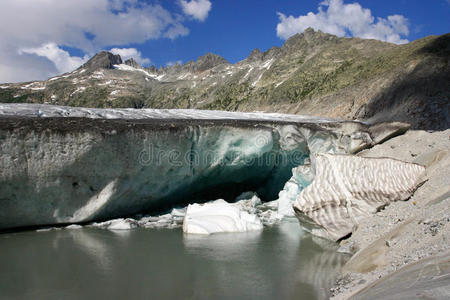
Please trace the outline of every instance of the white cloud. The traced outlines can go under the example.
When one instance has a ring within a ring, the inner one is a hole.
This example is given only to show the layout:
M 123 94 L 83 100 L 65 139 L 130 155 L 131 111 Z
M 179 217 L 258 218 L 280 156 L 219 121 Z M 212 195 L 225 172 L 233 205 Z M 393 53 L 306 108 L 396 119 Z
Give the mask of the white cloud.
M 277 26 L 277 34 L 281 39 L 286 39 L 295 34 L 300 33 L 309 27 L 339 36 L 351 36 L 385 41 L 398 44 L 407 43 L 408 41 L 405 37 L 409 35 L 408 21 L 403 15 L 393 15 L 386 18 L 377 18 L 376 21 L 370 10 L 362 7 L 359 3 L 344 4 L 342 0 L 330 0 L 321 2 L 319 5 L 317 13 L 310 12 L 305 15 L 297 17 L 291 16 L 287 16 L 281 13 L 278 13 L 280 21 Z
M 113 48 L 109 50 L 111 53 L 120 55 L 123 61 L 125 61 L 131 58 L 132 58 L 137 62 L 142 65 L 146 65 L 150 64 L 150 60 L 151 59 L 142 57 L 142 55 L 140 51 L 139 51 L 135 48 Z
M 30 54 L 34 54 L 39 56 L 44 57 L 53 62 L 58 72 L 63 73 L 71 71 L 77 68 L 88 60 L 88 56 L 86 55 L 82 58 L 80 57 L 72 56 L 66 51 L 61 49 L 54 43 L 47 43 L 40 47 L 34 48 L 20 49 L 19 54 L 25 53 Z
M 74 66 L 84 58 L 67 56 L 60 47 L 65 46 L 79 49 L 91 56 L 96 52 L 111 45 L 117 46 L 126 45 L 130 43 L 141 43 L 148 40 L 166 37 L 172 39 L 189 34 L 189 29 L 182 24 L 184 18 L 168 11 L 158 4 L 153 5 L 141 0 L 2 0 L 0 14 L 0 82 L 7 82 L 41 79 L 54 75 L 62 69 L 66 70 L 70 66 Z M 22 68 L 14 72 L 15 66 Z
M 165 32 L 164 37 L 171 39 L 174 39 L 179 36 L 184 36 L 188 34 L 189 32 L 189 30 L 187 28 L 180 24 L 175 24 L 172 26 Z
M 174 61 L 170 61 L 165 64 L 168 66 L 173 66 L 179 64 L 177 65 L 181 65 L 182 64 L 182 60 L 178 60 Z
M 180 3 L 183 11 L 186 15 L 191 16 L 196 19 L 200 21 L 204 21 L 207 17 L 212 5 L 210 1 L 208 0 L 194 0 L 188 1 L 184 0 L 180 0 Z

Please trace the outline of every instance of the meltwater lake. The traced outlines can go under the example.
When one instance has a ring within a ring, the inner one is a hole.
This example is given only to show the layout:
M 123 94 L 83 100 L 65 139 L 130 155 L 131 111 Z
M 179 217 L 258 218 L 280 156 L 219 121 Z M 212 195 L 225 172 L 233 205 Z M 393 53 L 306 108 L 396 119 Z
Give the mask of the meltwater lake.
M 268 227 L 256 232 L 215 234 L 207 236 L 183 234 L 182 229 L 149 229 L 139 228 L 130 230 L 112 231 L 98 228 L 60 229 L 45 231 L 29 231 L 0 234 L 0 299 L 216 299 L 327 299 L 329 289 L 339 270 L 349 256 L 335 252 L 337 245 L 315 237 L 303 231 L 295 219 L 287 219 L 280 224 Z

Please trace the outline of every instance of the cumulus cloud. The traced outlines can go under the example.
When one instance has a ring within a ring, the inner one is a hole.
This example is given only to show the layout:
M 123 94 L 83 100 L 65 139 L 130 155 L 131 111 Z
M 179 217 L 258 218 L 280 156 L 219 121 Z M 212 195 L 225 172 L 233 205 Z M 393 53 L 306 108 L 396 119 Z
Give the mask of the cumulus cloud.
M 309 27 L 339 36 L 351 36 L 385 41 L 398 44 L 406 43 L 409 41 L 405 38 L 409 33 L 409 22 L 403 15 L 392 15 L 385 18 L 375 18 L 372 14 L 370 9 L 364 8 L 358 3 L 344 4 L 343 0 L 330 0 L 320 2 L 317 13 L 310 12 L 304 15 L 298 17 L 288 16 L 278 12 L 280 21 L 277 26 L 277 34 L 281 39 L 286 39 L 295 34 L 300 33 Z
M 96 52 L 111 45 L 117 46 L 126 45 L 130 43 L 141 43 L 150 39 L 165 38 L 174 39 L 188 34 L 190 30 L 182 24 L 183 18 L 170 12 L 158 4 L 150 4 L 146 1 L 139 0 L 2 0 L 0 14 L 0 82 L 8 82 L 43 79 L 56 74 L 60 70 L 67 70 L 70 66 L 75 67 L 84 61 L 86 57 L 72 57 L 60 47 L 64 46 L 79 49 L 85 54 L 92 55 Z
M 194 18 L 200 21 L 204 21 L 207 17 L 212 5 L 210 1 L 208 0 L 194 0 L 188 1 L 184 0 L 180 0 L 180 2 L 182 9 L 185 14 Z
M 150 64 L 150 60 L 151 59 L 142 57 L 142 55 L 140 51 L 139 51 L 135 48 L 113 48 L 109 50 L 111 53 L 120 55 L 123 61 L 125 61 L 131 58 L 132 58 L 137 62 L 142 65 L 146 65 Z
M 53 62 L 58 72 L 63 73 L 71 71 L 75 69 L 84 63 L 88 60 L 88 56 L 86 55 L 82 58 L 80 57 L 72 56 L 66 51 L 61 49 L 54 43 L 47 43 L 40 47 L 34 48 L 28 48 L 19 50 L 19 54 L 25 53 L 30 54 L 34 54 L 43 57 L 47 58 L 49 61 Z

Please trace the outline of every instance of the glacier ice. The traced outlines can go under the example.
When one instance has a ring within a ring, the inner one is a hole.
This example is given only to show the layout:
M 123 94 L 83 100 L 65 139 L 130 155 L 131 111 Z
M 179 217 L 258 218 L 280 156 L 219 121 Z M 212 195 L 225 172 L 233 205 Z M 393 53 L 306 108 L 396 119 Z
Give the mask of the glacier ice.
M 277 202 L 278 204 L 278 214 L 282 216 L 293 217 L 295 216 L 293 205 L 298 196 L 304 188 L 308 186 L 312 181 L 314 177 L 313 169 L 311 167 L 311 159 L 315 159 L 312 155 L 309 160 L 305 162 L 305 164 L 292 169 L 292 176 L 286 183 L 283 188 L 279 193 Z
M 143 228 L 165 228 L 170 229 L 182 227 L 185 220 L 188 207 L 184 207 L 182 208 L 173 208 L 170 212 L 160 215 L 138 215 L 133 218 L 123 218 L 113 219 L 102 222 L 94 222 L 83 226 L 76 224 L 72 224 L 63 228 L 70 229 L 79 229 L 85 226 L 116 231 L 117 230 L 129 230 L 140 227 Z M 250 219 L 254 218 L 259 219 L 262 224 L 269 226 L 278 223 L 283 217 L 277 213 L 276 208 L 277 206 L 270 202 L 262 203 L 261 199 L 253 192 L 245 192 L 236 198 L 236 201 L 231 203 L 226 202 L 222 199 L 207 202 L 207 204 L 216 203 L 226 203 L 226 206 L 230 205 L 233 209 L 251 216 Z M 59 229 L 58 227 L 53 227 L 48 230 Z M 196 205 L 203 205 L 201 204 L 193 204 Z
M 183 224 L 183 230 L 185 233 L 196 234 L 208 234 L 224 232 L 242 232 L 259 230 L 263 229 L 263 225 L 257 216 L 253 214 L 250 214 L 242 209 L 237 205 L 230 204 L 220 198 L 219 200 L 202 204 L 193 204 L 188 206 L 185 218 Z
M 316 235 L 336 241 L 346 236 L 352 232 L 362 218 L 376 212 L 382 207 L 394 201 L 404 200 L 408 199 L 419 185 L 425 181 L 425 167 L 420 165 L 387 158 L 365 158 L 351 155 L 333 154 L 315 154 L 312 166 L 315 176 L 311 184 L 304 188 L 295 201 L 294 208 L 296 215 L 304 227 Z
M 277 199 L 279 192 L 292 175 L 292 169 L 307 162 L 311 153 L 327 152 L 334 153 L 351 153 L 372 145 L 378 140 L 405 130 L 406 124 L 386 124 L 387 130 L 362 123 L 293 115 L 186 110 L 172 110 L 94 109 L 25 104 L 0 104 L 0 229 L 25 226 L 79 223 L 125 217 L 154 210 L 162 210 L 199 201 L 222 198 L 232 200 L 244 191 L 255 191 L 265 201 Z M 275 221 L 279 216 L 268 209 L 264 218 Z M 171 217 L 159 223 L 173 224 L 178 222 Z
M 136 220 L 130 218 L 119 218 L 117 219 L 109 220 L 104 222 L 96 223 L 91 224 L 90 226 L 94 227 L 107 229 L 110 230 L 129 230 L 133 228 L 138 228 Z

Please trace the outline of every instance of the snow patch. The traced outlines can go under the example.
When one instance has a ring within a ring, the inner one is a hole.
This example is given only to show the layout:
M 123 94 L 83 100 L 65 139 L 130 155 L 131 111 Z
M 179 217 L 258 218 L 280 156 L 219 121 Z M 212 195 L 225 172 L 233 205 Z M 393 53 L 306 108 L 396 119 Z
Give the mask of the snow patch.
M 266 69 L 268 70 L 270 68 L 274 61 L 273 57 L 272 59 L 269 60 L 263 63 L 260 67 L 262 69 Z
M 256 80 L 256 81 L 253 82 L 251 86 L 254 87 L 255 87 L 262 77 L 264 73 L 261 73 Z
M 282 81 L 276 84 L 275 87 L 276 88 L 281 85 L 281 84 L 285 82 L 285 80 L 282 80 Z
M 177 77 L 178 80 L 183 80 L 190 76 L 192 74 L 190 73 L 186 73 Z
M 77 93 L 84 91 L 86 88 L 87 87 L 78 87 L 75 91 L 70 94 L 70 98 L 71 97 Z
M 153 79 L 157 79 L 155 80 L 161 81 L 164 76 L 165 78 L 165 74 L 163 74 L 158 76 L 157 76 Z
M 252 65 L 250 68 L 244 76 L 243 79 L 249 78 L 248 77 L 249 75 L 254 68 Z
M 94 72 L 93 75 L 90 76 L 90 78 L 99 79 L 103 79 L 104 77 L 104 73 L 101 71 L 96 71 L 98 72 Z
M 112 84 L 114 82 L 111 80 L 109 80 L 103 83 L 99 83 L 96 85 L 100 86 L 103 86 Z
M 159 76 L 155 74 L 152 74 L 142 69 L 138 69 L 128 65 L 124 64 L 120 64 L 118 65 L 114 65 L 114 68 L 118 69 L 118 70 L 136 72 L 141 72 L 145 74 L 147 76 L 154 79 L 159 80 L 158 78 Z
M 21 89 L 25 89 L 38 90 L 42 90 L 46 88 L 44 84 L 45 83 L 39 82 L 33 82 L 31 83 L 21 87 Z

